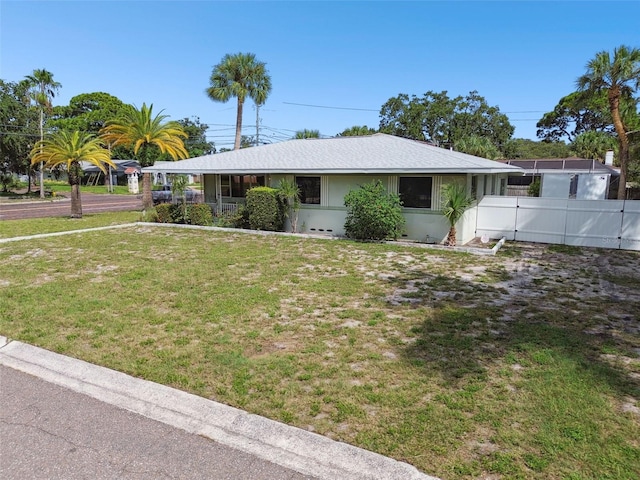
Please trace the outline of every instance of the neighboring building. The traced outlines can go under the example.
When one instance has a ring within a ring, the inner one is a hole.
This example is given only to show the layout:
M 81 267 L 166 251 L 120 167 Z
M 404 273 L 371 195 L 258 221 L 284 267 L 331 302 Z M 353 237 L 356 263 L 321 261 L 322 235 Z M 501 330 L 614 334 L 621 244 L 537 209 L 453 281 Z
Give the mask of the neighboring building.
M 111 175 L 112 185 L 127 185 L 129 176 L 133 170 L 140 172 L 141 168 L 139 163 L 135 160 L 112 160 L 116 166 L 115 170 L 111 168 L 108 169 Z M 87 185 L 104 185 L 105 183 L 104 179 L 105 175 L 98 167 L 88 162 L 80 162 L 84 173 L 82 184 Z
M 598 200 L 612 198 L 616 198 L 619 178 L 619 172 L 610 165 L 604 164 L 597 160 L 589 160 L 575 157 L 562 159 L 520 159 L 503 161 L 506 165 L 518 166 L 525 170 L 525 176 L 509 178 L 508 195 L 517 195 L 526 196 L 529 187 L 537 178 L 541 181 L 540 197 L 553 198 L 567 198 L 587 200 Z
M 485 195 L 505 195 L 508 175 L 523 175 L 521 168 L 433 146 L 426 143 L 383 134 L 368 136 L 294 140 L 155 165 L 143 169 L 143 173 L 166 174 L 178 173 L 202 175 L 205 200 L 219 212 L 227 209 L 229 204 L 243 203 L 246 190 L 258 185 L 277 186 L 280 180 L 286 178 L 295 180 L 300 189 L 302 203 L 298 223 L 304 232 L 343 235 L 346 212 L 344 197 L 349 191 L 375 179 L 381 180 L 389 192 L 398 193 L 404 203 L 403 213 L 406 219 L 406 238 L 421 241 L 442 242 L 448 233 L 448 225 L 441 212 L 441 193 L 443 185 L 454 182 L 466 184 L 470 194 L 478 199 Z M 470 214 L 458 226 L 459 241 L 463 243 L 475 237 L 475 220 Z
M 164 167 L 164 165 L 173 163 L 173 161 L 156 161 L 153 166 L 156 167 L 154 174 L 152 176 L 152 184 L 157 185 L 171 185 L 171 178 L 169 178 Z M 189 184 L 200 182 L 199 176 L 190 174 L 185 174 L 189 177 L 187 180 Z

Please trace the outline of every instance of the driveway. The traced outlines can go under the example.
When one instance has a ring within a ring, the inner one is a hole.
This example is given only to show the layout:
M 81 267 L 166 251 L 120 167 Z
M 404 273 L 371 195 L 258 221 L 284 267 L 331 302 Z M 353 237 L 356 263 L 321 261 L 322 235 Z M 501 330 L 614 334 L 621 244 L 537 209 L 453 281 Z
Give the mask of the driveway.
M 42 201 L 4 200 L 0 201 L 0 220 L 5 220 L 48 217 L 65 216 L 70 215 L 70 200 L 66 198 L 58 200 L 46 200 Z M 142 195 L 122 195 L 81 193 L 82 206 L 83 214 L 118 211 L 142 210 Z

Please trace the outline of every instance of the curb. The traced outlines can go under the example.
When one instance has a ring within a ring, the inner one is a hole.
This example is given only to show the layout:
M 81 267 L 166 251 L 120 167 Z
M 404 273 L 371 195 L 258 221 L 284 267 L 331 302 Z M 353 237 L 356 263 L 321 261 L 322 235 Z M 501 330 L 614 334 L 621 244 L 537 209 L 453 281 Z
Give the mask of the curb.
M 37 234 L 28 236 L 0 238 L 0 243 L 58 236 L 119 228 L 134 227 L 172 228 L 177 229 L 200 230 L 268 236 L 272 235 L 290 237 L 323 240 L 348 240 L 345 236 L 299 233 L 268 231 L 209 226 L 203 226 L 182 224 L 166 223 L 144 222 L 136 222 L 134 223 L 122 224 L 109 226 L 42 234 Z M 460 246 L 451 247 L 438 244 L 428 244 L 413 242 L 391 241 L 379 242 L 391 245 L 398 245 L 413 248 L 417 248 L 439 250 L 452 252 L 468 253 L 481 256 L 486 255 L 496 255 L 498 251 L 505 243 L 507 237 L 502 237 L 492 249 Z
M 319 479 L 368 480 L 380 479 L 399 480 L 439 480 L 420 472 L 411 465 L 301 429 L 284 424 L 172 388 L 32 346 L 0 336 L 0 364 L 35 376 L 47 381 L 196 435 L 200 435 L 279 465 Z

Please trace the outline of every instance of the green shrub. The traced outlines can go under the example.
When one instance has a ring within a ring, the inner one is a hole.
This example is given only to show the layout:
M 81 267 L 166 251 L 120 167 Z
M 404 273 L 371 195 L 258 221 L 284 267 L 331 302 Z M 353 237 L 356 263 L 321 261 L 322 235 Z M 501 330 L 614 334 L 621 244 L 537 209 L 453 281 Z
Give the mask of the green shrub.
M 395 239 L 401 234 L 404 223 L 404 219 L 401 209 L 401 201 L 397 194 L 388 193 L 380 181 L 376 180 L 355 190 L 351 190 L 345 197 L 345 205 L 347 209 L 347 215 L 345 225 L 345 230 L 347 237 L 359 240 L 383 240 L 388 238 Z
M 223 227 L 229 227 L 236 228 L 249 229 L 249 218 L 248 211 L 244 205 L 238 205 L 236 212 L 231 215 L 224 216 L 217 219 L 217 225 Z
M 172 223 L 173 221 L 171 214 L 171 210 L 172 204 L 163 203 L 158 205 L 155 207 L 157 218 L 157 223 Z
M 248 212 L 249 225 L 250 229 L 270 231 L 282 231 L 284 224 L 284 206 L 277 189 L 269 187 L 255 187 L 247 191 L 246 196 L 246 208 Z
M 166 203 L 164 204 L 160 204 L 155 207 L 157 215 L 157 223 L 185 223 L 184 218 L 183 206 L 179 204 L 172 204 Z
M 528 190 L 528 195 L 534 197 L 538 197 L 540 196 L 541 184 L 540 178 L 538 177 L 529 185 Z
M 190 224 L 195 225 L 213 225 L 213 215 L 211 207 L 208 205 L 203 203 L 201 204 L 192 204 L 187 206 L 187 215 Z
M 147 209 L 142 211 L 139 218 L 139 221 L 142 222 L 158 223 L 159 219 L 158 214 L 155 207 L 153 208 Z

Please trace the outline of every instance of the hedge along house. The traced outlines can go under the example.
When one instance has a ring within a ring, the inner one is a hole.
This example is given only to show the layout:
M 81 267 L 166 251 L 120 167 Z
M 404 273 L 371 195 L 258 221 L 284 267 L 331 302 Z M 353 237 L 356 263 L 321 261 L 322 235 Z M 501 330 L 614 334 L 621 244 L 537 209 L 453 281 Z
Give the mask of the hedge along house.
M 233 209 L 236 205 L 243 202 L 247 190 L 258 185 L 277 187 L 281 179 L 294 179 L 300 189 L 301 205 L 298 222 L 300 232 L 336 235 L 344 235 L 345 212 L 344 197 L 349 191 L 374 180 L 380 180 L 390 193 L 398 193 L 403 201 L 403 212 L 406 222 L 404 238 L 420 241 L 443 242 L 448 232 L 448 224 L 442 213 L 442 188 L 446 183 L 457 182 L 465 184 L 470 195 L 478 199 L 485 195 L 505 195 L 508 175 L 523 175 L 521 168 L 437 147 L 423 142 L 382 134 L 368 136 L 295 140 L 215 154 L 144 168 L 142 172 L 199 174 L 203 177 L 205 199 L 219 214 Z M 475 237 L 475 215 L 468 213 L 458 224 L 458 241 L 465 243 Z

